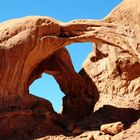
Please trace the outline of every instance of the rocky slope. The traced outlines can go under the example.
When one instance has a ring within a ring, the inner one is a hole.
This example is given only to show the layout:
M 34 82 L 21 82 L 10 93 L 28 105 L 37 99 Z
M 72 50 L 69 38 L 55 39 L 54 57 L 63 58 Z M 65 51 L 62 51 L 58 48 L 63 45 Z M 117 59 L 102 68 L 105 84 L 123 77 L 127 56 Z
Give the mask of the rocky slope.
M 90 20 L 77 20 L 66 23 L 64 23 L 48 17 L 27 17 L 19 19 L 10 20 L 0 24 L 0 104 L 0 139 L 15 140 L 42 139 L 42 140 L 51 139 L 71 139 L 106 140 L 139 139 L 140 135 L 140 120 L 139 122 L 140 114 L 140 76 L 139 72 L 140 64 L 140 10 L 138 6 L 140 2 L 139 0 L 124 0 L 121 4 L 114 9 L 106 18 L 100 21 Z M 63 109 L 62 114 L 58 114 L 54 111 L 50 102 L 46 100 L 30 95 L 28 89 L 31 83 L 35 80 L 40 77 L 43 72 L 53 75 L 65 95 L 63 99 Z M 93 42 L 95 47 L 84 62 L 83 67 L 79 73 L 75 72 L 71 59 L 68 52 L 65 48 L 66 45 L 77 42 Z

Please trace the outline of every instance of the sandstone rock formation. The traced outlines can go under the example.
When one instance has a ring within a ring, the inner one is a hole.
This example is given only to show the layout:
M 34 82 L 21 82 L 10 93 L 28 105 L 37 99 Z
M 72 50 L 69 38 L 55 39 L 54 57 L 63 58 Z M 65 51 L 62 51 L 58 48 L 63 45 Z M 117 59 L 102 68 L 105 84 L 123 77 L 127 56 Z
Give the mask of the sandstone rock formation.
M 95 51 L 91 53 L 86 61 L 83 66 L 87 73 L 92 79 L 95 83 L 97 87 L 100 94 L 101 98 L 100 97 L 101 104 L 107 104 L 114 105 L 118 107 L 131 108 L 140 109 L 140 87 L 139 89 L 140 79 L 139 71 L 140 65 L 139 53 L 140 41 L 140 25 L 139 21 L 140 17 L 140 10 L 137 5 L 139 5 L 140 3 L 138 0 L 125 0 L 116 8 L 106 17 L 103 21 L 114 25 L 115 26 L 110 28 L 103 27 L 98 31 L 103 38 L 107 38 L 105 39 L 113 45 L 109 45 L 105 43 L 99 43 L 95 45 Z
M 122 123 L 120 122 L 114 122 L 116 123 L 111 123 L 102 125 L 100 129 L 102 130 L 100 131 L 106 134 L 115 135 L 122 131 L 123 131 L 124 127 Z
M 25 135 L 25 137 L 30 134 L 30 138 L 46 134 L 51 134 L 59 132 L 63 132 L 61 126 L 60 128 L 53 121 L 58 121 L 62 117 L 55 113 L 50 102 L 44 100 L 34 96 L 30 95 L 28 91 L 29 86 L 35 79 L 39 78 L 42 73 L 45 72 L 53 75 L 59 84 L 61 89 L 66 95 L 63 100 L 63 118 L 74 120 L 78 119 L 92 112 L 94 105 L 98 98 L 98 93 L 94 91 L 97 89 L 83 69 L 80 74 L 76 73 L 74 69 L 69 55 L 67 51 L 64 46 L 72 42 L 75 42 L 77 38 L 70 37 L 66 37 L 65 32 L 68 32 L 69 36 L 71 36 L 71 31 L 73 27 L 73 24 L 68 25 L 47 17 L 26 17 L 21 19 L 16 19 L 0 24 L 0 55 L 1 57 L 0 62 L 1 66 L 0 71 L 0 98 L 1 104 L 0 108 L 1 114 L 1 119 L 0 134 L 3 139 L 10 136 L 16 137 L 16 135 Z M 47 129 L 41 128 L 46 126 L 47 124 Z M 30 123 L 31 127 L 27 129 Z M 34 127 L 39 124 L 38 128 Z M 72 25 L 69 30 L 68 27 Z M 13 120 L 14 116 L 17 118 Z M 36 121 L 36 117 L 39 118 Z M 17 132 L 18 128 L 20 131 Z M 40 124 L 40 120 L 42 124 L 44 125 Z M 37 133 L 37 131 L 41 131 Z
M 140 64 L 140 10 L 138 6 L 140 2 L 139 0 L 125 0 L 117 7 L 104 19 L 100 21 L 90 20 L 77 20 L 66 23 L 64 23 L 48 17 L 34 16 L 11 20 L 0 24 L 0 108 L 0 139 L 14 140 L 35 139 L 46 136 L 48 137 L 42 139 L 53 139 L 53 136 L 47 136 L 48 135 L 54 135 L 55 139 L 59 139 L 62 134 L 73 135 L 70 131 L 75 132 L 80 132 L 80 127 L 84 133 L 76 138 L 63 136 L 60 138 L 71 139 L 116 139 L 123 139 L 123 137 L 128 137 L 131 132 L 137 139 L 140 135 L 140 129 L 136 132 L 135 130 L 139 124 L 139 120 L 132 128 L 128 129 L 133 122 L 137 121 L 140 115 L 140 76 L 139 72 Z M 62 115 L 57 114 L 53 109 L 50 102 L 29 94 L 28 88 L 33 81 L 40 77 L 43 72 L 53 75 L 65 95 L 63 99 L 63 108 Z M 71 59 L 68 52 L 65 47 L 67 45 L 76 42 L 93 42 L 95 47 L 83 64 L 83 67 L 79 73 L 75 72 Z M 115 122 L 120 121 L 123 123 L 126 130 L 114 136 L 104 135 L 100 136 L 99 128 L 102 124 L 107 123 Z M 92 114 L 94 108 L 96 112 Z M 102 108 L 101 109 L 102 105 L 107 105 Z M 72 126 L 69 132 L 69 126 Z

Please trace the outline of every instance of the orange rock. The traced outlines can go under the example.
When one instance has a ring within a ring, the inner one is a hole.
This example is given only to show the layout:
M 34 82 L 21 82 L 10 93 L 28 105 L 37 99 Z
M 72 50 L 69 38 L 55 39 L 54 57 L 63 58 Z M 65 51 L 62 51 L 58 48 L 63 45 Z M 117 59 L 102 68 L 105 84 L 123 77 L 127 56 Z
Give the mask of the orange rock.
M 124 130 L 124 125 L 120 122 L 114 122 L 116 123 L 105 124 L 101 126 L 100 130 L 106 134 L 115 135 L 119 133 Z
M 66 23 L 58 21 L 49 17 L 33 16 L 8 21 L 0 24 L 0 114 L 0 139 L 19 139 L 23 138 L 27 140 L 31 138 L 33 139 L 49 135 L 60 134 L 65 133 L 65 127 L 60 123 L 62 118 L 78 121 L 82 118 L 92 113 L 95 103 L 97 102 L 95 109 L 97 109 L 106 104 L 121 108 L 130 108 L 140 110 L 140 75 L 139 71 L 140 65 L 140 7 L 140 0 L 125 0 L 104 19 L 99 21 L 95 20 L 77 20 Z M 63 99 L 63 107 L 62 116 L 60 116 L 54 111 L 50 102 L 40 98 L 30 95 L 28 89 L 30 84 L 35 80 L 40 77 L 43 72 L 50 74 L 55 78 L 65 95 Z M 81 72 L 77 73 L 75 71 L 68 52 L 64 47 L 75 42 L 92 42 L 95 44 L 95 48 L 84 62 Z M 133 134 L 135 136 L 135 130 Z

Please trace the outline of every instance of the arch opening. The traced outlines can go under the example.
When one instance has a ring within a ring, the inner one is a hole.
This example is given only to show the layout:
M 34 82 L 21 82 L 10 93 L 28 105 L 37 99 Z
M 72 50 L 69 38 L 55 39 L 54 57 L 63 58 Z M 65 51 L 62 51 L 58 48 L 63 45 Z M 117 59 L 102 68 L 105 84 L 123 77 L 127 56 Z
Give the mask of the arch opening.
M 62 99 L 64 96 L 65 95 L 70 94 L 67 92 L 71 91 L 67 89 L 70 86 L 64 86 L 61 84 L 65 83 L 63 84 L 71 83 L 71 79 L 69 82 L 69 78 L 71 75 L 67 75 L 70 73 L 71 74 L 71 69 L 69 73 L 69 69 L 69 68 L 67 70 L 67 67 L 72 67 L 71 65 L 73 65 L 75 73 L 78 74 L 82 67 L 82 64 L 83 62 L 91 51 L 92 51 L 92 43 L 87 43 L 76 43 L 66 46 L 66 48 L 62 49 L 62 53 L 61 51 L 56 52 L 51 58 L 44 60 L 43 60 L 45 65 L 45 69 L 43 68 L 40 73 L 42 75 L 41 78 L 35 78 L 29 87 L 29 93 L 42 98 L 50 101 L 55 111 L 58 112 L 62 109 L 64 104 L 62 103 Z M 57 74 L 58 71 L 63 73 L 63 75 L 59 74 L 61 75 Z M 65 65 L 65 69 L 63 66 L 61 68 L 61 65 Z M 62 61 L 62 63 L 58 63 L 61 61 Z M 69 61 L 67 62 L 65 64 L 65 61 Z M 68 83 L 67 81 L 65 80 L 68 80 Z M 64 77 L 64 82 L 63 80 Z M 68 49 L 68 53 L 67 51 Z M 72 59 L 72 63 L 71 61 Z
M 56 112 L 59 112 L 62 108 L 62 98 L 64 97 L 64 93 L 61 91 L 59 86 L 57 82 L 53 76 L 45 73 L 42 73 L 42 74 L 41 78 L 40 78 L 36 80 L 30 85 L 29 89 L 30 93 L 34 95 L 45 99 L 51 102 L 53 107 Z
M 82 65 L 85 60 L 89 54 L 91 52 L 92 52 L 93 47 L 93 43 L 89 42 L 84 42 L 86 43 L 74 43 L 67 46 L 66 47 L 71 57 L 74 67 L 76 72 L 78 72 L 82 69 Z

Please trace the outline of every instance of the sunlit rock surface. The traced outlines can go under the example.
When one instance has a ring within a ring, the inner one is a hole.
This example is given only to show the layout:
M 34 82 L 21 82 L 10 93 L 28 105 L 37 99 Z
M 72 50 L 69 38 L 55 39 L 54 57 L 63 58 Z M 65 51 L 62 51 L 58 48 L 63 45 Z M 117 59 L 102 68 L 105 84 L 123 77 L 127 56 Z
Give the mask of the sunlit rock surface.
M 119 140 L 126 139 L 136 139 L 140 137 L 139 123 L 140 109 L 140 76 L 139 72 L 140 64 L 140 8 L 139 10 L 140 0 L 124 0 L 121 4 L 114 9 L 106 18 L 100 21 L 90 20 L 77 20 L 65 23 L 58 21 L 49 17 L 33 16 L 7 21 L 0 24 L 0 139 L 19 140 L 37 139 L 45 137 L 41 139 L 90 139 L 104 140 L 109 139 Z M 58 114 L 54 111 L 51 102 L 29 94 L 29 87 L 32 82 L 40 77 L 43 72 L 50 74 L 55 78 L 65 95 L 63 99 L 63 108 L 62 115 Z M 77 42 L 93 42 L 95 45 L 94 49 L 83 63 L 83 67 L 79 73 L 75 71 L 68 52 L 65 48 L 65 46 Z M 117 122 L 122 121 L 125 130 L 114 136 L 106 135 L 100 131 L 100 126 L 104 124 Z M 80 133 L 84 133 L 76 137 L 75 135 Z

